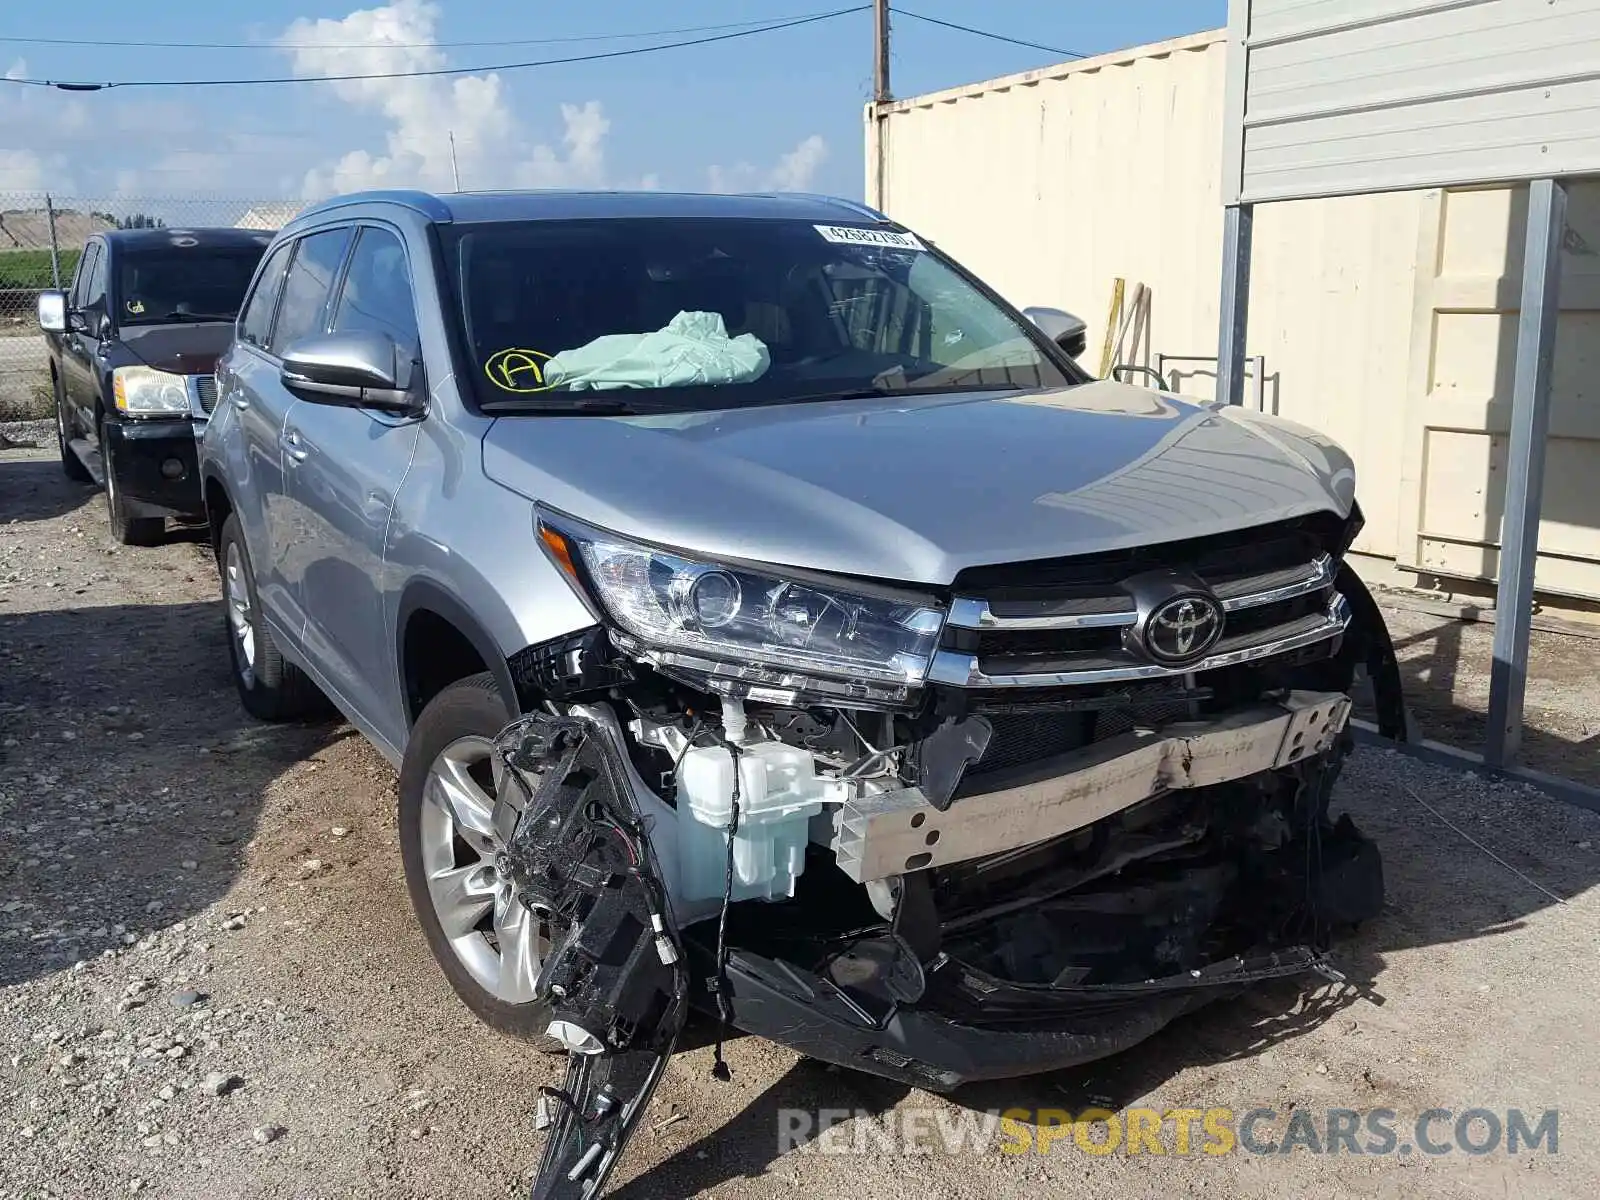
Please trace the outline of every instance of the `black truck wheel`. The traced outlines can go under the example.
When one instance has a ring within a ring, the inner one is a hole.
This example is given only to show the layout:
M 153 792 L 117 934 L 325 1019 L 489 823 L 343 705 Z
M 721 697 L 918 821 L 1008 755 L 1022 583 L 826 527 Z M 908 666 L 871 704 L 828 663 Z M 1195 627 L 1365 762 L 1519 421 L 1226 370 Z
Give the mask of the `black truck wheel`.
M 159 517 L 138 517 L 130 515 L 117 483 L 117 475 L 109 439 L 102 424 L 100 436 L 101 463 L 105 476 L 105 489 L 110 529 L 113 539 L 122 545 L 147 546 L 158 544 L 164 537 L 165 521 Z

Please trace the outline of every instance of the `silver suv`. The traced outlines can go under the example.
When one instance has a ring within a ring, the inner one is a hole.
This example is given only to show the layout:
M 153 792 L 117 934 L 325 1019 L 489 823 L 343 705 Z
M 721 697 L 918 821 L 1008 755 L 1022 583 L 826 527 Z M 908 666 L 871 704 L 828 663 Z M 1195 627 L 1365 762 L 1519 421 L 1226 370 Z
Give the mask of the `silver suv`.
M 1381 722 L 1396 728 L 1397 676 L 1377 609 L 1341 559 L 1360 526 L 1350 459 L 1327 439 L 1281 420 L 1088 377 L 1076 364 L 1083 324 L 1056 310 L 1018 312 L 929 243 L 860 204 L 802 196 L 366 193 L 316 206 L 283 229 L 262 261 L 217 376 L 221 400 L 202 442 L 202 469 L 240 698 L 256 717 L 288 720 L 330 701 L 399 768 L 401 857 L 420 924 L 451 985 L 492 1026 L 573 1052 L 536 1195 L 592 1195 L 603 1184 L 691 1007 L 812 1056 L 933 1089 L 1070 1065 L 1117 1051 L 1185 1012 L 1268 976 L 1338 976 L 1326 941 L 1382 902 L 1381 864 L 1371 841 L 1327 812 L 1358 672 L 1374 676 Z

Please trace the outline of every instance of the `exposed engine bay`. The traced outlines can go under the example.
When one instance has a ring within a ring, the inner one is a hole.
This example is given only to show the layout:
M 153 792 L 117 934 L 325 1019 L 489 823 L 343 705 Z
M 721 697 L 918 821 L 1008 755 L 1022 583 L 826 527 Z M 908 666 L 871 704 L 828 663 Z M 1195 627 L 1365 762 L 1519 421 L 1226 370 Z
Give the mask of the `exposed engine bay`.
M 1384 890 L 1378 849 L 1345 817 L 1331 819 L 1328 800 L 1349 744 L 1350 695 L 1358 677 L 1393 666 L 1386 633 L 1347 616 L 1349 600 L 1370 602 L 1358 580 L 1325 566 L 1315 588 L 1292 582 L 1307 614 L 1279 613 L 1290 624 L 1339 613 L 1338 635 L 1249 660 L 1102 684 L 990 690 L 935 685 L 901 703 L 874 696 L 853 704 L 787 679 L 787 690 L 711 673 L 656 654 L 603 625 L 512 660 L 518 683 L 545 708 L 515 721 L 498 738 L 498 819 L 514 829 L 507 853 L 520 898 L 551 931 L 537 990 L 551 1010 L 550 1032 L 573 1055 L 566 1086 L 545 1097 L 552 1130 L 537 1196 L 594 1196 L 647 1101 L 690 1007 L 813 1057 L 936 1090 L 1079 1064 L 1129 1047 L 1180 1015 L 1265 978 L 1345 978 L 1328 951 L 1333 934 L 1379 912 Z

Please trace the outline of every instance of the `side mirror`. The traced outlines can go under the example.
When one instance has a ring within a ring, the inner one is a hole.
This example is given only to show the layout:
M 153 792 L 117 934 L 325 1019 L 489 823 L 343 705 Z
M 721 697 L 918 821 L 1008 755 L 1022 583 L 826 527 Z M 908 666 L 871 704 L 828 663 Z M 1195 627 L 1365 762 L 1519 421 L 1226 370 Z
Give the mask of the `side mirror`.
M 1087 347 L 1087 325 L 1081 318 L 1060 309 L 1036 306 L 1023 309 L 1024 315 L 1070 356 L 1075 358 L 1084 353 Z
M 39 293 L 36 303 L 37 320 L 42 331 L 54 333 L 64 333 L 67 328 L 67 308 L 65 292 L 58 290 L 46 290 Z
M 373 331 L 355 331 L 310 336 L 296 341 L 287 348 L 280 371 L 281 383 L 293 394 L 309 402 L 356 407 L 367 407 L 389 412 L 412 413 L 420 408 L 411 388 L 401 386 L 402 363 L 397 345 L 387 334 Z

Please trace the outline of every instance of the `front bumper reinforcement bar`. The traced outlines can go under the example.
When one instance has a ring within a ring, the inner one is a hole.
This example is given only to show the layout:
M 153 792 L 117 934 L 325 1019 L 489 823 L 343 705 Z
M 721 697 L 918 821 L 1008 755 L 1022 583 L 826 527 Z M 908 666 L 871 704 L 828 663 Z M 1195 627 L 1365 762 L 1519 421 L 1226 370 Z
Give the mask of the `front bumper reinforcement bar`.
M 1329 750 L 1348 722 L 1352 702 L 1345 694 L 1293 691 L 1278 703 L 1254 705 L 1209 722 L 1179 722 L 1157 729 L 1135 730 L 1035 766 L 1024 781 L 998 790 L 960 796 L 944 811 L 934 806 L 916 786 L 849 800 L 838 814 L 832 843 L 840 869 L 858 883 L 1023 848 L 1075 831 L 1147 799 L 1171 791 L 1212 786 L 1287 766 Z

